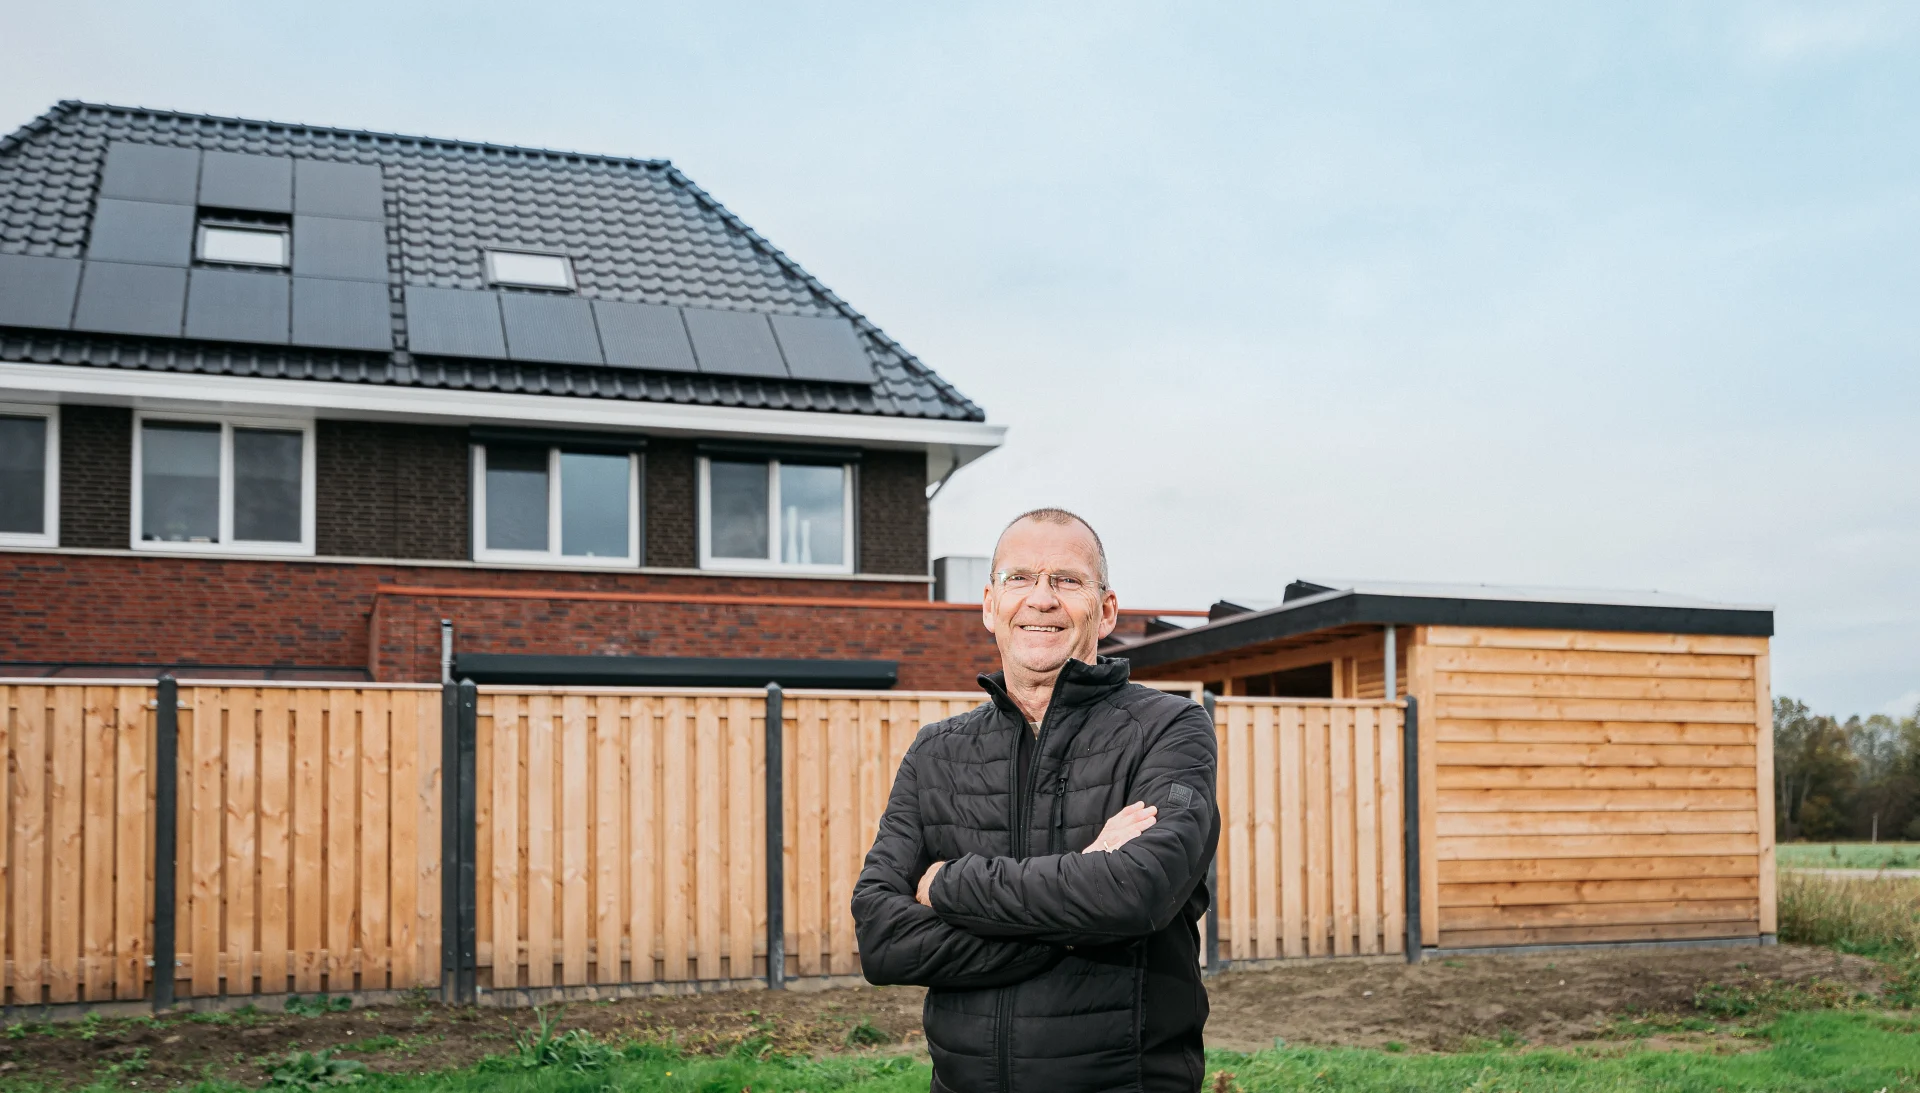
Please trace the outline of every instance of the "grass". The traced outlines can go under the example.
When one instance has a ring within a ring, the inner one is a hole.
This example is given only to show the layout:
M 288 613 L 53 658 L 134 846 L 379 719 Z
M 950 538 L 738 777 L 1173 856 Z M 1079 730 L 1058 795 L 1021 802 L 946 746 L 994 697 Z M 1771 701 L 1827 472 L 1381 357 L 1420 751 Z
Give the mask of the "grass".
M 1829 947 L 1886 960 L 1911 962 L 1920 959 L 1920 878 L 1842 878 L 1790 872 L 1781 875 L 1778 887 L 1779 936 L 1782 940 Z
M 1776 865 L 1786 869 L 1832 868 L 1837 869 L 1920 869 L 1920 843 L 1783 843 L 1776 846 Z

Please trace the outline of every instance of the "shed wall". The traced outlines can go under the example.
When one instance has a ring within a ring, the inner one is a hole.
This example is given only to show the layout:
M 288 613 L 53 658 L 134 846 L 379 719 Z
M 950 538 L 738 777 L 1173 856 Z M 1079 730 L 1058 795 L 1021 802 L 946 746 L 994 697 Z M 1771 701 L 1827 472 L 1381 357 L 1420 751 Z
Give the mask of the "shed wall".
M 1774 933 L 1771 793 L 1771 716 L 1765 638 L 1422 626 L 1416 631 L 1409 661 L 1410 682 L 1421 705 L 1424 906 L 1438 909 L 1423 921 L 1425 944 L 1451 947 L 1742 937 Z

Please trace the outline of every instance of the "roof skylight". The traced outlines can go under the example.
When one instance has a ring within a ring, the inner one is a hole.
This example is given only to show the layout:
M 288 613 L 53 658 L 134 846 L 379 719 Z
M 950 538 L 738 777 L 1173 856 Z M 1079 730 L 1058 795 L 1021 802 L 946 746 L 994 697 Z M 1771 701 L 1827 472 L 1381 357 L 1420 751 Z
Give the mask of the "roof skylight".
M 565 290 L 574 288 L 573 272 L 568 257 L 558 254 L 495 250 L 487 250 L 486 255 L 488 281 L 492 284 Z
M 200 230 L 199 257 L 203 262 L 260 266 L 285 267 L 289 264 L 288 235 L 285 231 L 203 225 Z

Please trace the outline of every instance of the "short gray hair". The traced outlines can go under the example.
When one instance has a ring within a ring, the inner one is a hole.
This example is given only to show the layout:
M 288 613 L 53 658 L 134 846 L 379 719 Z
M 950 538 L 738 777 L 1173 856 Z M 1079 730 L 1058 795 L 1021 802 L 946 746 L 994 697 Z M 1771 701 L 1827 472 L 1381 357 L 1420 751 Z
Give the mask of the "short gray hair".
M 1026 520 L 1062 525 L 1077 523 L 1087 530 L 1095 542 L 1098 561 L 1098 579 L 1103 589 L 1110 587 L 1110 570 L 1104 545 L 1097 532 L 1086 519 L 1068 510 L 1057 507 L 1043 507 L 1024 512 L 1009 522 L 1000 533 L 1000 539 L 1016 525 Z M 997 572 L 999 538 L 997 538 L 989 570 Z

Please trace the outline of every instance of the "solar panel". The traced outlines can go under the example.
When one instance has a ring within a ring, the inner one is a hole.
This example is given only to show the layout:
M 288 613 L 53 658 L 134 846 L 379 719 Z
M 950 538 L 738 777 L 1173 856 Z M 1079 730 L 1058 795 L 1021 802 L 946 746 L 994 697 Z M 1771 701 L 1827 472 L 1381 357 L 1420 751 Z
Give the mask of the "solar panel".
M 512 359 L 565 363 L 600 364 L 604 361 L 589 302 L 575 297 L 503 292 L 500 297 L 508 354 Z
M 60 329 L 69 328 L 82 264 L 76 259 L 0 254 L 0 325 Z
M 214 340 L 286 344 L 289 339 L 290 313 L 290 278 L 283 274 L 207 269 L 194 269 L 189 280 L 185 326 L 186 337 Z
M 207 207 L 280 213 L 292 211 L 292 160 L 286 157 L 251 155 L 209 150 L 203 156 L 199 185 L 199 205 Z
M 819 317 L 775 315 L 770 317 L 772 327 L 792 376 L 796 379 L 822 380 L 864 384 L 876 382 L 873 367 L 851 321 L 841 316 Z
M 109 144 L 102 175 L 100 197 L 118 198 L 185 205 L 195 204 L 201 152 L 193 149 L 125 142 L 113 142 Z
M 649 304 L 596 300 L 592 306 L 608 365 L 671 371 L 698 372 L 698 368 L 680 311 L 673 307 Z
M 384 204 L 381 172 L 377 166 L 297 158 L 294 162 L 294 212 L 305 215 L 384 220 Z
M 474 357 L 505 358 L 506 352 L 497 293 L 483 291 L 407 286 L 405 294 L 407 329 L 411 351 L 423 354 Z
M 88 261 L 83 271 L 73 325 L 74 330 L 179 337 L 188 277 L 185 268 Z
M 686 308 L 683 312 L 701 373 L 787 378 L 788 372 L 765 315 L 747 312 Z
M 293 218 L 293 271 L 296 275 L 337 279 L 387 281 L 388 271 L 384 221 L 298 215 Z
M 178 205 L 102 198 L 96 205 L 89 241 L 87 257 L 92 260 L 186 266 L 191 262 L 195 211 L 192 205 Z
M 381 283 L 296 277 L 292 279 L 292 342 L 297 345 L 380 351 L 390 351 L 393 347 L 393 328 L 388 285 Z

